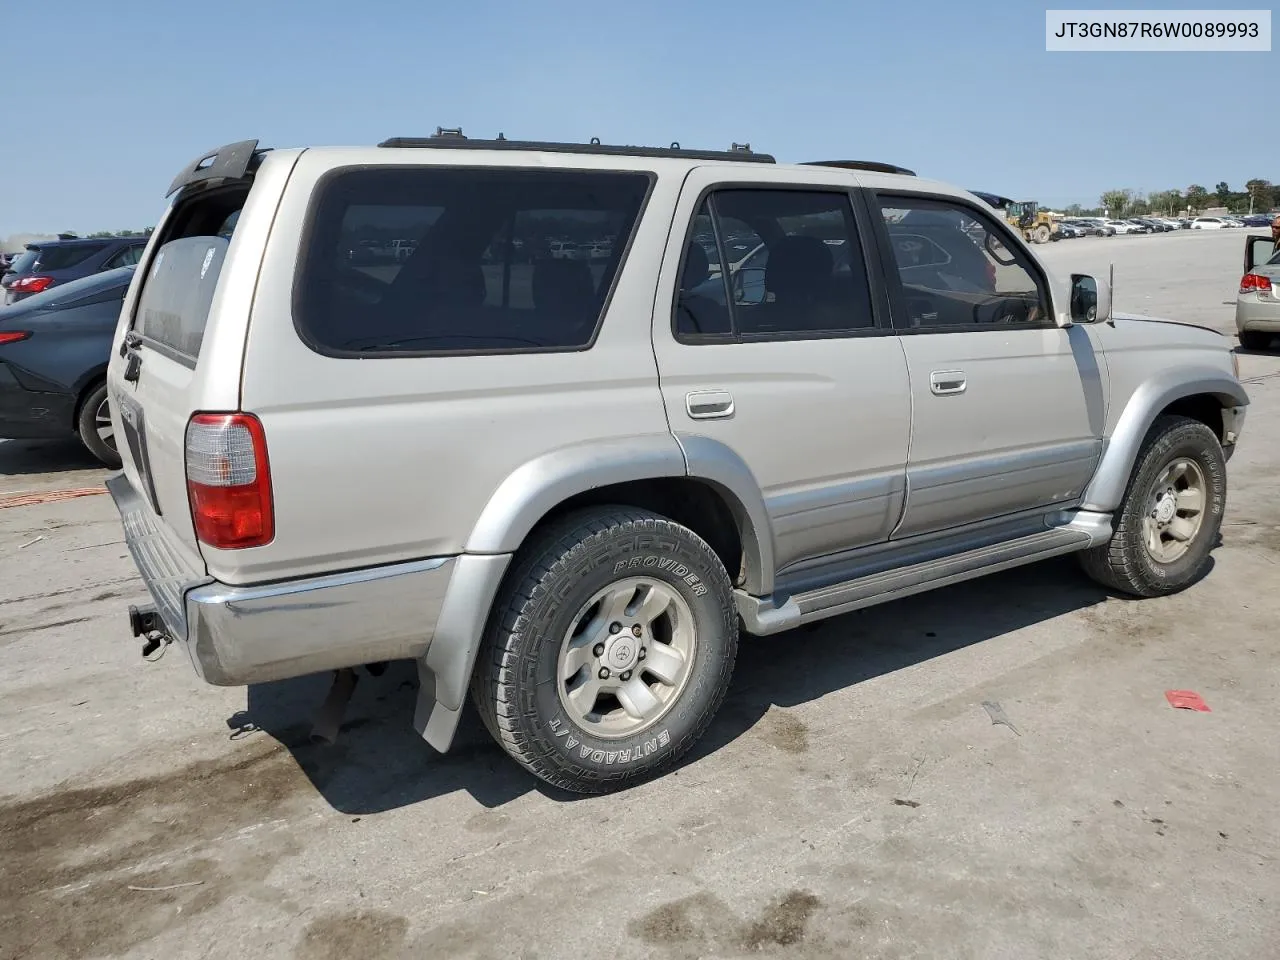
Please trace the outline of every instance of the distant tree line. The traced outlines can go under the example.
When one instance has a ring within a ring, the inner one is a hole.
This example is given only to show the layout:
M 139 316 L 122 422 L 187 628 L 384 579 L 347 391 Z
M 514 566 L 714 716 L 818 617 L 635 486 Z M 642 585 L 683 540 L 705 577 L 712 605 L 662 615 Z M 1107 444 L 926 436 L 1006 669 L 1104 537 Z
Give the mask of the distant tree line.
M 150 236 L 155 227 L 148 227 L 140 230 L 99 231 L 91 233 L 87 235 L 87 239 L 107 239 L 117 237 L 134 236 L 141 235 Z
M 1265 179 L 1252 179 L 1246 182 L 1244 191 L 1233 191 L 1225 181 L 1218 183 L 1212 192 L 1198 184 L 1192 184 L 1184 190 L 1172 189 L 1145 194 L 1127 189 L 1106 190 L 1100 197 L 1100 208 L 1085 209 L 1079 203 L 1068 207 L 1066 213 L 1077 216 L 1101 215 L 1105 209 L 1112 217 L 1154 215 L 1174 215 L 1186 209 L 1195 214 L 1209 207 L 1225 207 L 1228 212 L 1240 214 L 1268 212 L 1280 205 L 1280 187 Z

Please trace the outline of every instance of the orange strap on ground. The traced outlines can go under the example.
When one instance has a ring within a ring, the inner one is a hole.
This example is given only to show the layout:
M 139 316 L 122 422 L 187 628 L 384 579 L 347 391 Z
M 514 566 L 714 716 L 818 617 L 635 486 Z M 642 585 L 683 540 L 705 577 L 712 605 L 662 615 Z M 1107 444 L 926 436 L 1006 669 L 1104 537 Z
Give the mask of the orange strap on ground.
M 11 507 L 27 506 L 72 499 L 82 497 L 107 493 L 105 487 L 91 487 L 89 488 L 78 488 L 21 494 L 0 499 L 0 509 Z

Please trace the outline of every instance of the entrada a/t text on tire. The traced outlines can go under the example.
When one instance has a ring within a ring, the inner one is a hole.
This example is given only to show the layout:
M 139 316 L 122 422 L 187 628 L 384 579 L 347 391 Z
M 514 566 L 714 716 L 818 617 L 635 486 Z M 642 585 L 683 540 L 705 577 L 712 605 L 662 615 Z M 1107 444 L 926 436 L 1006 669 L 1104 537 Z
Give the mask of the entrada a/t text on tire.
M 1194 582 L 1202 573 L 1220 530 L 1226 495 L 1226 461 L 1217 436 L 1204 423 L 1182 416 L 1161 416 L 1151 428 L 1140 451 L 1122 503 L 1116 513 L 1114 533 L 1109 541 L 1080 555 L 1084 570 L 1101 585 L 1140 597 L 1153 597 L 1177 592 Z
M 684 526 L 649 512 L 622 506 L 581 510 L 552 523 L 517 555 L 491 616 L 472 688 L 473 699 L 490 732 L 512 757 L 547 783 L 578 793 L 600 793 L 651 777 L 671 767 L 702 734 L 726 694 L 736 656 L 738 624 L 729 578 L 720 559 L 701 538 Z

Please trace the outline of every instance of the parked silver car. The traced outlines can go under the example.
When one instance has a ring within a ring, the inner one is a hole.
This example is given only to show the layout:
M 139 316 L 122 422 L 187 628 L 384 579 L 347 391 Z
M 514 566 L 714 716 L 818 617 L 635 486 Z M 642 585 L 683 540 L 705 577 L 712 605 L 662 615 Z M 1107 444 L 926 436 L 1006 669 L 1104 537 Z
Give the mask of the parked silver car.
M 1280 335 L 1280 241 L 1266 235 L 1251 235 L 1246 240 L 1244 271 L 1238 291 L 1236 305 L 1236 325 L 1241 346 L 1247 349 L 1260 350 L 1266 349 L 1275 337 Z
M 435 748 L 448 749 L 468 691 L 496 741 L 534 775 L 575 792 L 604 792 L 668 770 L 703 733 L 729 689 L 740 631 L 762 635 L 1054 555 L 1076 553 L 1099 583 L 1142 598 L 1180 591 L 1204 572 L 1225 508 L 1227 457 L 1239 439 L 1248 401 L 1226 338 L 1202 327 L 1111 315 L 1109 286 L 1088 275 L 1054 276 L 992 209 L 970 193 L 874 163 L 778 164 L 758 153 L 467 140 L 455 134 L 362 147 L 259 150 L 252 140 L 201 156 L 180 174 L 123 306 L 108 376 L 124 470 L 108 482 L 153 604 L 130 611 L 134 635 L 184 643 L 198 674 L 213 684 L 246 684 L 403 658 L 416 661 L 422 680 L 416 726 Z M 358 265 L 347 254 L 367 238 L 411 238 L 404 262 Z M 550 243 L 561 236 L 615 236 L 608 259 L 557 258 Z M 752 253 L 759 275 L 719 268 Z

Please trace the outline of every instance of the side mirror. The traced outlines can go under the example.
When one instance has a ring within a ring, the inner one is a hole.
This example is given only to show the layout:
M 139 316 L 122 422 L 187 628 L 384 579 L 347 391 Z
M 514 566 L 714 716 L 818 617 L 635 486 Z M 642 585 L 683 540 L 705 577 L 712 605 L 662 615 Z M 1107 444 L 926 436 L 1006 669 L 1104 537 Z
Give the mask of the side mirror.
M 1111 293 L 1110 287 L 1101 287 L 1096 279 L 1090 275 L 1072 274 L 1070 314 L 1072 323 L 1092 323 L 1099 319 L 1106 319 L 1110 317 Z
M 1258 264 L 1266 263 L 1276 252 L 1275 242 L 1267 235 L 1254 235 L 1246 238 L 1246 244 L 1244 262 L 1244 273 L 1249 273 Z

